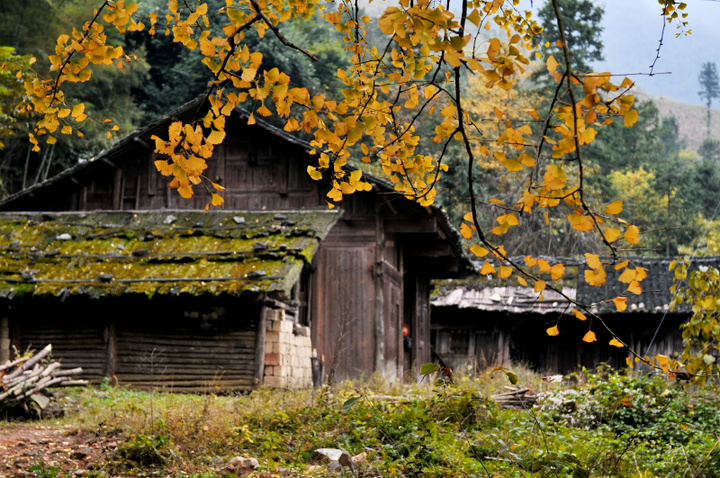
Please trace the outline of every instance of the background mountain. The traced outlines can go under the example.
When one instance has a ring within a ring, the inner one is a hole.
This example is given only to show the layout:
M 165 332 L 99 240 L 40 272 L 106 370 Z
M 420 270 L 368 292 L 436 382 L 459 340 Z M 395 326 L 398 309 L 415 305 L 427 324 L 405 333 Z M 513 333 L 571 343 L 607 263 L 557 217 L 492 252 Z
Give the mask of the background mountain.
M 683 143 L 684 149 L 688 150 L 697 151 L 703 141 L 707 136 L 706 118 L 707 110 L 705 106 L 684 103 L 664 96 L 653 97 L 643 90 L 639 90 L 635 93 L 638 100 L 643 101 L 652 100 L 658 107 L 660 118 L 675 117 L 679 128 L 679 133 L 680 139 Z M 711 113 L 712 122 L 711 125 L 711 138 L 715 139 L 720 138 L 720 109 L 712 108 Z

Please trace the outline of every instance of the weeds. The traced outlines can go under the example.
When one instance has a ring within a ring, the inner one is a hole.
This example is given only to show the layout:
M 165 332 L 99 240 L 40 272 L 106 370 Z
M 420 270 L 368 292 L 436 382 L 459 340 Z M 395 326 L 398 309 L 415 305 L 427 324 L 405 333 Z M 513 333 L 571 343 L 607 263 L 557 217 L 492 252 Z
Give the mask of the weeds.
M 711 388 L 689 389 L 661 377 L 608 372 L 598 375 L 586 374 L 575 387 L 544 383 L 536 376 L 516 368 L 522 386 L 531 385 L 541 394 L 541 404 L 531 410 L 504 410 L 488 397 L 509 383 L 505 373 L 481 375 L 478 379 L 456 378 L 455 385 L 402 387 L 383 383 L 377 378 L 308 391 L 257 390 L 248 395 L 230 396 L 168 394 L 158 391 L 148 393 L 110 387 L 69 392 L 81 406 L 78 414 L 63 419 L 60 423 L 121 434 L 123 438 L 109 469 L 148 470 L 185 477 L 215 477 L 232 456 L 257 456 L 263 467 L 254 477 L 286 467 L 314 477 L 325 472 L 309 469 L 312 450 L 325 447 L 345 449 L 352 455 L 367 452 L 368 460 L 356 476 L 411 477 L 613 477 L 720 476 L 720 403 Z M 59 471 L 40 467 L 35 476 L 62 476 Z

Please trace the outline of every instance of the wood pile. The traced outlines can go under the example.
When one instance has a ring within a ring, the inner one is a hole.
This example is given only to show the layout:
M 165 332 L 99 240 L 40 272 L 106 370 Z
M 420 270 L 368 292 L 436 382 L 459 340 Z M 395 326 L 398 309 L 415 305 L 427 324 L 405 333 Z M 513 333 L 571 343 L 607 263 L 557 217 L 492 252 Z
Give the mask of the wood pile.
M 59 362 L 46 360 L 52 350 L 52 346 L 48 345 L 38 353 L 7 362 L 0 366 L 0 409 L 5 411 L 16 410 L 30 414 L 40 415 L 50 402 L 51 394 L 47 391 L 47 387 L 60 386 L 87 385 L 87 380 L 73 380 L 73 376 L 83 372 L 81 367 L 66 370 L 62 370 Z
M 538 398 L 536 394 L 534 394 L 530 388 L 505 387 L 505 388 L 511 390 L 507 392 L 493 395 L 490 397 L 493 399 L 504 408 L 521 409 L 531 408 L 536 403 Z

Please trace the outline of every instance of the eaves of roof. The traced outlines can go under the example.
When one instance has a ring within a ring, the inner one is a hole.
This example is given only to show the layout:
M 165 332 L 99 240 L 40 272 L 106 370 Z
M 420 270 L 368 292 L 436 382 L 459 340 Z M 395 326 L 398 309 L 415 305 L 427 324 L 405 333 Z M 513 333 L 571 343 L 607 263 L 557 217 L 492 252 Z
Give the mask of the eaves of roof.
M 305 264 L 311 261 L 319 243 L 327 234 L 340 216 L 340 212 L 323 210 L 268 212 L 225 211 L 221 212 L 181 211 L 137 211 L 78 213 L 0 213 L 0 296 L 10 299 L 25 294 L 63 296 L 80 294 L 95 297 L 125 294 L 141 294 L 242 295 L 246 293 L 274 293 L 287 296 L 298 279 Z
M 556 292 L 549 290 L 542 294 L 536 294 L 532 288 L 516 286 L 507 286 L 503 287 L 490 287 L 478 289 L 459 287 L 451 291 L 447 294 L 435 297 L 431 302 L 434 307 L 455 307 L 459 309 L 471 309 L 488 312 L 501 312 L 511 314 L 522 314 L 529 313 L 538 314 L 557 313 L 561 314 L 568 311 L 567 300 Z M 561 291 L 567 296 L 574 299 L 576 295 L 576 289 L 564 287 Z
M 582 258 L 559 258 L 545 257 L 550 264 L 565 264 L 568 272 L 560 284 L 564 292 L 572 290 L 572 297 L 582 304 L 591 305 L 594 312 L 602 314 L 614 314 L 619 312 L 611 299 L 621 296 L 627 297 L 627 308 L 623 313 L 664 314 L 669 312 L 673 296 L 670 289 L 675 281 L 673 272 L 669 270 L 669 265 L 673 258 L 657 258 L 635 257 L 629 258 L 632 268 L 642 267 L 647 270 L 647 278 L 640 283 L 644 293 L 636 295 L 627 291 L 628 284 L 618 281 L 623 270 L 616 270 L 611 263 L 606 265 L 607 281 L 603 286 L 591 286 L 584 280 L 584 271 L 588 269 Z M 437 307 L 474 308 L 478 310 L 504 311 L 510 313 L 545 313 L 554 311 L 563 312 L 566 308 L 566 301 L 548 289 L 542 295 L 535 292 L 532 287 L 518 287 L 509 285 L 509 279 L 499 279 L 475 274 L 462 279 L 435 281 L 435 293 L 431 303 Z M 693 259 L 690 271 L 703 266 L 710 266 L 720 269 L 720 257 L 702 257 Z M 686 303 L 674 310 L 675 313 L 685 314 L 690 311 Z M 522 262 L 522 258 L 514 258 L 514 262 Z M 560 301 L 557 307 L 548 305 Z

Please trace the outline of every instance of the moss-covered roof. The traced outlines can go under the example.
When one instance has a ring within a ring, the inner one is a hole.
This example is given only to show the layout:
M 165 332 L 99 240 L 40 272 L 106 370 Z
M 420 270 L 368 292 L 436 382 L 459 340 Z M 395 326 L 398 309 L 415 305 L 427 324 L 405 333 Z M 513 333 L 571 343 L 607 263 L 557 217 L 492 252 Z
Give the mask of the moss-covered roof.
M 149 212 L 133 211 L 77 213 L 0 213 L 0 297 L 11 298 L 24 294 L 61 296 L 83 294 L 95 297 L 133 293 L 145 294 L 240 295 L 247 292 L 288 294 L 298 279 L 304 264 L 311 261 L 318 245 L 338 219 L 340 213 L 326 210 L 267 212 L 206 212 L 165 210 Z

